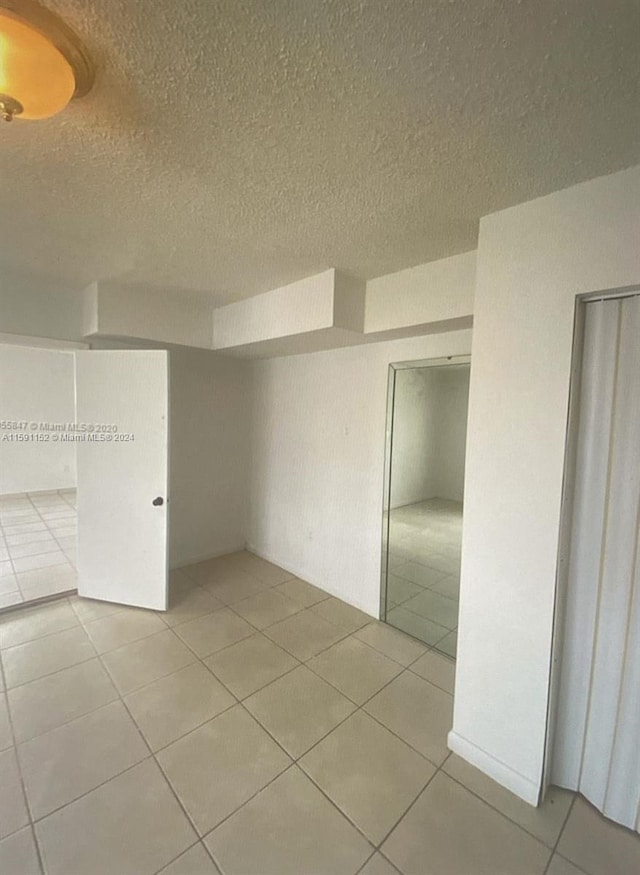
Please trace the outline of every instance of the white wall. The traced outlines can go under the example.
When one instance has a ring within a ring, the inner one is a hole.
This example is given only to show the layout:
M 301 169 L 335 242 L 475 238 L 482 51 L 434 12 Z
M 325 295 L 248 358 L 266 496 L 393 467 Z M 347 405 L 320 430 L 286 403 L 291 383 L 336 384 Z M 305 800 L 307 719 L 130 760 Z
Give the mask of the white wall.
M 450 742 L 454 749 L 532 802 L 537 799 L 543 767 L 555 596 L 555 584 L 575 301 L 575 295 L 640 283 L 640 167 L 603 177 L 482 219 L 475 304 L 467 461 L 460 612 L 454 727 Z
M 256 552 L 377 617 L 379 605 L 384 453 L 388 363 L 470 353 L 471 332 L 462 331 L 270 360 L 254 363 L 253 416 L 253 458 L 250 485 L 248 544 Z
M 183 348 L 170 351 L 170 565 L 174 567 L 243 548 L 250 454 L 250 410 L 249 363 L 219 356 L 211 352 Z
M 391 507 L 395 508 L 433 498 L 439 498 L 462 501 L 464 484 L 464 468 L 469 382 L 469 366 L 449 366 L 398 370 L 396 374 L 394 412 L 393 449 L 391 480 Z
M 2 271 L 0 275 L 0 333 L 76 341 L 82 338 L 82 290 L 68 285 L 61 281 L 57 281 Z
M 213 305 L 209 302 L 190 293 L 136 286 L 131 286 L 100 282 L 90 285 L 83 294 L 83 332 L 85 337 L 94 336 L 137 338 L 154 342 L 180 344 L 210 349 L 213 341 L 212 320 Z
M 465 460 L 470 374 L 469 366 L 462 367 L 444 367 L 437 370 L 437 393 L 438 400 L 435 457 L 435 472 L 434 493 L 436 497 L 462 502 L 464 493 Z
M 367 281 L 365 313 L 365 333 L 372 333 L 417 325 L 424 325 L 472 316 L 476 274 L 476 250 L 435 261 Z
M 0 344 L 0 420 L 11 420 L 41 423 L 72 423 L 75 419 L 74 361 L 72 352 Z M 43 441 L 15 442 L 2 439 L 17 432 L 0 428 L 0 494 L 72 488 L 76 485 L 75 444 L 58 441 L 53 433 L 34 431 L 28 425 L 27 433 L 43 436 Z
M 391 469 L 391 509 L 433 498 L 436 493 L 436 449 L 438 425 L 437 409 L 439 400 L 436 368 L 403 369 L 396 372 L 395 384 L 393 430 L 393 447 Z

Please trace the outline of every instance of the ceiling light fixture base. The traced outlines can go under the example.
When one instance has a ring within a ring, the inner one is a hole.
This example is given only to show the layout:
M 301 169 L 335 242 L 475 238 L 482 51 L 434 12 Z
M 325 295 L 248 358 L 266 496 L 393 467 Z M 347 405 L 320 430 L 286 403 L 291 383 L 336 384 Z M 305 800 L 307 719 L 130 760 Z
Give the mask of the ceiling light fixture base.
M 0 118 L 8 122 L 12 121 L 15 116 L 23 112 L 23 107 L 21 103 L 13 98 L 0 92 Z

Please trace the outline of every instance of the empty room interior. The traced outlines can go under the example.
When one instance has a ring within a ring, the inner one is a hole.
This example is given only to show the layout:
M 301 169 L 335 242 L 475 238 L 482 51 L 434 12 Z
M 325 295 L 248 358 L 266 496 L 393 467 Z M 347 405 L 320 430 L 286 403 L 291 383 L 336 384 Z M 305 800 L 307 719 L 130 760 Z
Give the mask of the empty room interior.
M 635 0 L 536 3 L 354 0 L 0 0 L 0 875 L 638 875 L 640 857 L 640 8 Z

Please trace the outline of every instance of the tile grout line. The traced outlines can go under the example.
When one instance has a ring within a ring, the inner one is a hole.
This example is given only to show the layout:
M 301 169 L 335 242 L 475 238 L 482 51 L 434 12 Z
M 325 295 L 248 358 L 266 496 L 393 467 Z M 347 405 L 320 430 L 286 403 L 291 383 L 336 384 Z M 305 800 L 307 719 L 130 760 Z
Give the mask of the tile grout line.
M 413 661 L 407 665 L 401 667 L 401 671 L 395 677 L 391 679 L 382 687 L 374 693 L 366 700 L 361 704 L 363 705 L 358 705 L 357 703 L 353 703 L 353 700 L 349 700 L 349 696 L 345 696 L 346 699 L 352 702 L 355 706 L 355 710 L 350 713 L 345 719 L 346 720 L 354 714 L 358 710 L 362 710 L 367 703 L 368 702 L 379 692 L 385 687 L 398 677 L 400 677 L 405 671 L 409 671 L 410 670 L 410 666 L 414 664 L 417 660 L 421 658 L 424 654 L 419 654 Z M 228 691 L 237 703 L 241 705 L 244 709 L 243 700 L 238 700 L 234 693 L 227 687 L 226 686 L 211 670 L 208 666 L 204 664 L 204 658 L 208 658 L 216 653 L 222 651 L 217 651 L 212 654 L 211 654 L 206 657 L 201 657 L 193 651 L 190 652 L 192 652 L 194 656 L 196 661 L 202 663 L 205 668 L 216 678 L 217 681 L 221 683 L 224 688 L 228 690 Z M 300 759 L 303 757 L 318 744 L 319 744 L 341 724 L 339 724 L 334 727 L 325 735 L 319 740 L 308 750 L 304 752 L 301 756 L 296 759 L 293 759 L 292 764 L 298 764 Z M 342 815 L 343 816 L 345 816 L 350 823 L 352 822 L 349 817 L 345 815 L 345 814 L 324 792 L 322 788 L 318 787 L 319 790 L 330 802 Z M 351 632 L 349 632 L 344 636 L 346 637 L 339 640 L 341 641 L 335 642 L 334 642 L 325 649 L 329 649 L 342 641 L 347 637 L 353 636 L 360 629 L 356 629 Z M 310 669 L 314 674 L 318 674 L 315 671 L 314 673 L 312 668 L 306 665 L 306 661 L 304 662 L 301 661 L 296 657 L 292 655 L 294 659 L 298 662 L 298 665 L 291 669 L 289 670 L 291 671 L 296 670 L 294 669 L 300 666 L 300 665 L 304 665 Z M 430 782 L 433 778 L 433 775 L 432 777 L 422 790 L 417 794 L 416 799 L 411 804 L 407 810 L 408 811 L 412 806 L 417 799 L 424 791 Z M 247 799 L 244 803 L 232 812 L 229 816 L 230 817 L 242 808 L 251 799 Z M 133 642 L 129 642 L 126 644 L 120 646 L 124 647 L 129 645 L 128 644 L 136 643 L 138 641 L 146 640 L 147 637 L 152 637 L 153 632 L 151 636 L 144 636 L 144 637 Z M 271 683 L 275 683 L 276 680 L 280 680 L 277 678 L 272 681 L 266 684 L 258 690 L 253 693 L 252 693 L 248 695 L 253 695 L 255 692 L 259 692 L 259 690 L 263 689 L 271 684 Z M 123 694 L 121 694 L 119 690 L 115 689 L 118 696 L 123 703 L 125 708 L 126 708 L 126 703 L 124 703 L 124 699 Z M 103 664 L 102 658 L 102 654 L 98 654 L 98 657 L 105 670 L 108 672 L 108 670 L 107 666 Z M 270 784 L 267 784 L 251 797 L 249 798 L 252 798 L 266 788 Z M 161 749 L 160 748 L 157 752 L 151 751 L 151 755 L 155 760 L 156 758 L 156 753 L 159 753 Z M 261 634 L 264 632 L 264 629 L 258 629 L 255 627 L 253 628 L 257 631 L 254 634 L 256 633 Z M 287 769 L 286 769 L 273 779 L 271 780 L 275 780 L 292 766 L 288 766 Z M 319 677 L 335 689 L 336 689 L 330 682 L 318 675 L 318 677 Z M 264 731 L 272 737 L 268 731 L 262 725 L 258 720 L 259 724 Z M 256 719 L 254 715 L 245 708 L 245 709 L 250 715 L 254 720 Z M 186 735 L 181 736 L 177 739 L 170 743 L 171 744 L 179 740 L 189 733 L 184 734 Z M 316 657 L 315 656 L 320 654 L 314 654 L 313 656 L 309 657 L 307 661 L 309 661 Z M 134 719 L 133 722 L 135 726 L 136 724 L 136 728 L 139 734 L 141 734 L 139 729 Z M 436 772 L 434 772 L 434 777 L 437 772 L 441 770 L 442 766 L 436 768 Z M 117 775 L 114 775 L 105 782 L 102 783 L 107 783 L 108 781 L 114 779 L 112 778 L 117 777 Z M 493 809 L 499 814 L 503 816 L 505 816 L 504 814 L 496 809 Z M 378 847 L 384 842 L 390 833 L 388 834 L 387 834 Z M 309 776 L 307 776 L 312 782 L 315 786 L 315 781 Z M 489 803 L 488 803 L 480 797 L 476 797 L 479 798 L 484 803 L 489 805 Z M 364 836 L 367 841 L 371 844 L 371 840 L 368 837 Z M 513 821 L 510 821 L 513 823 L 517 826 L 522 829 L 519 824 L 518 824 Z M 284 751 L 289 758 L 292 759 L 290 755 L 287 751 Z M 179 856 L 180 856 L 188 850 L 188 849 L 183 850 Z M 336 691 L 340 693 L 342 696 L 346 695 L 339 690 Z M 391 828 L 393 829 L 389 832 L 393 831 L 397 825 L 397 823 Z M 228 645 L 229 647 L 241 642 L 234 642 L 234 644 Z M 402 739 L 398 739 L 405 744 L 408 743 Z M 356 829 L 360 832 L 360 831 L 357 826 L 358 825 L 353 824 Z M 275 743 L 280 747 L 282 746 L 278 744 L 277 740 L 274 739 Z M 173 627 L 168 627 L 169 631 L 173 631 Z M 424 758 L 424 755 L 419 752 L 417 752 L 418 754 Z M 196 835 L 200 836 L 200 834 L 197 829 L 196 831 Z M 405 816 L 406 812 L 401 816 L 400 820 Z M 198 838 L 198 842 L 194 843 L 194 845 L 203 839 Z M 180 640 L 181 640 L 177 634 L 176 632 L 176 638 Z M 130 714 L 130 713 L 127 708 L 127 714 L 128 712 L 131 718 L 132 719 L 133 719 Z M 162 768 L 159 766 L 162 772 L 163 776 L 164 775 L 164 771 L 162 771 Z M 165 779 L 166 779 L 170 785 L 170 783 L 166 777 L 166 775 L 165 774 Z M 170 864 L 171 860 L 169 863 L 165 864 L 165 867 Z M 303 773 L 306 775 L 307 773 L 302 769 Z M 81 620 L 79 624 L 84 625 Z M 175 673 L 176 672 L 170 672 L 169 675 Z M 221 824 L 219 824 L 213 829 L 217 829 L 217 827 Z M 551 854 L 550 861 L 553 854 L 553 850 Z M 245 617 L 241 619 L 244 619 L 246 623 L 247 622 Z M 375 651 L 377 649 L 375 648 L 370 648 Z M 146 743 L 148 748 L 148 745 L 145 738 L 145 745 Z M 383 727 L 386 728 L 388 732 L 389 731 L 388 727 Z M 192 822 L 190 817 L 189 819 L 188 817 L 190 823 Z M 364 861 L 366 862 L 362 865 L 366 865 L 367 861 Z M 304 608 L 301 610 L 305 610 L 308 608 Z M 114 650 L 120 649 L 118 648 L 114 648 Z M 425 652 L 429 652 L 428 648 Z M 381 651 L 377 651 L 375 652 L 381 653 Z M 233 705 L 229 707 L 235 707 L 235 705 Z M 187 647 L 186 642 L 183 642 Z M 302 611 L 297 612 L 301 614 Z M 109 651 L 107 652 L 113 652 L 113 650 Z M 169 676 L 167 675 L 162 676 L 164 677 Z M 285 675 L 281 675 L 280 678 L 284 676 Z M 203 586 L 199 588 L 203 589 Z M 435 648 L 429 648 L 432 650 Z M 381 654 L 385 656 L 387 655 L 385 654 Z M 422 680 L 426 680 L 423 677 Z M 429 680 L 425 682 L 429 683 Z M 204 721 L 205 723 L 210 721 Z M 97 787 L 95 788 L 91 788 L 93 789 L 97 789 Z M 173 792 L 173 787 L 171 787 L 171 788 Z M 183 808 L 182 804 L 180 808 Z M 289 673 L 290 672 L 286 672 L 285 674 Z M 136 766 L 132 766 L 131 768 L 135 767 Z M 216 715 L 216 718 L 218 716 L 220 715 Z M 196 731 L 194 730 L 196 729 L 192 730 L 190 731 Z M 510 820 L 511 819 L 507 817 L 507 819 L 509 819 Z M 215 717 L 213 718 L 210 719 L 215 719 Z M 65 806 L 60 806 L 63 807 L 67 807 Z M 558 842 L 560 837 L 559 835 Z M 204 615 L 202 616 L 206 616 L 208 615 Z M 188 622 L 190 621 L 186 621 L 184 622 Z M 275 622 L 279 622 L 281 621 L 277 621 Z M 156 633 L 154 634 L 158 634 L 160 633 Z M 363 642 L 361 643 L 365 643 L 367 642 Z M 221 649 L 225 649 L 227 648 L 223 648 Z M 321 651 L 319 652 L 323 652 L 325 651 Z M 230 709 L 226 709 L 224 710 L 228 710 Z M 223 713 L 225 712 L 221 712 L 219 713 Z M 74 721 L 70 721 L 68 722 L 72 722 Z M 205 724 L 201 724 L 201 726 L 203 725 Z M 432 765 L 436 765 L 434 764 L 432 763 Z M 99 785 L 97 786 L 101 786 L 103 785 Z M 467 788 L 465 787 L 465 789 L 469 789 Z M 91 792 L 93 791 L 89 791 L 87 792 Z M 494 806 L 490 806 L 488 807 L 492 807 Z M 398 664 L 399 666 L 399 663 L 395 663 Z M 249 696 L 245 697 L 248 698 Z M 391 733 L 394 734 L 395 736 L 395 733 Z M 399 738 L 398 736 L 395 737 Z M 121 773 L 118 774 L 122 774 L 122 771 Z M 460 785 L 463 786 L 464 788 L 464 785 Z M 212 832 L 213 830 L 209 831 Z M 371 856 L 370 858 L 367 859 L 371 859 Z M 301 768 L 301 766 L 298 767 Z M 291 615 L 294 616 L 296 615 Z M 267 628 L 269 627 L 264 627 Z M 359 627 L 362 628 L 364 627 Z M 60 630 L 63 631 L 65 630 Z M 54 634 L 56 633 L 51 633 Z M 267 637 L 269 636 L 264 636 Z M 243 640 L 245 639 L 240 639 Z M 360 639 L 355 639 L 358 640 Z M 369 646 L 371 645 L 366 645 Z M 180 670 L 179 668 L 178 671 Z M 109 675 L 110 677 L 110 672 Z M 149 682 L 152 683 L 154 682 Z M 142 685 L 145 686 L 147 685 Z M 99 709 L 94 709 L 97 710 Z M 450 777 L 452 776 L 447 776 Z M 469 791 L 472 792 L 474 791 Z M 85 795 L 87 794 L 82 794 Z M 472 794 L 475 795 L 477 794 Z M 80 798 L 82 797 L 77 797 Z M 74 801 L 76 800 L 71 800 Z M 69 804 L 71 803 L 66 803 Z M 567 818 L 568 820 L 568 815 Z M 221 823 L 223 822 L 222 820 Z M 195 829 L 195 824 L 194 827 Z
M 25 498 L 31 506 L 34 515 L 38 517 L 39 523 L 45 526 L 45 533 L 52 537 L 58 549 L 64 556 L 66 561 L 58 566 L 44 566 L 47 567 L 61 567 L 68 564 L 75 570 L 75 566 L 70 561 L 66 553 L 61 547 L 55 537 L 54 531 L 50 528 L 48 520 L 43 517 L 39 507 L 32 501 L 32 496 L 39 493 L 25 493 Z M 25 595 L 22 589 L 20 575 L 24 573 L 17 570 L 15 564 L 14 559 L 9 552 L 9 558 L 20 596 L 22 601 L 14 603 L 17 605 L 22 604 L 29 604 L 30 599 L 25 599 Z M 46 552 L 32 555 L 44 555 L 49 552 L 58 552 L 56 551 L 44 551 Z M 14 519 L 22 518 L 31 514 L 22 514 Z M 62 499 L 60 492 L 56 490 L 55 495 Z M 43 532 L 32 532 L 33 535 L 43 534 Z M 3 519 L 1 529 L 4 530 L 4 521 Z M 17 558 L 27 558 L 25 557 L 14 557 Z M 66 504 L 71 507 L 66 500 Z M 17 526 L 21 523 L 15 523 Z M 15 606 L 11 605 L 8 608 Z
M 450 774 L 443 769 L 444 774 L 451 780 L 463 789 L 514 825 L 525 833 L 553 854 L 555 845 L 559 839 L 559 835 L 555 841 L 554 845 L 550 845 L 530 831 L 530 830 L 501 810 L 478 793 L 465 784 L 458 778 Z M 568 810 L 569 812 L 573 804 L 573 799 Z M 564 820 L 560 832 L 561 833 L 564 826 Z M 453 753 L 453 751 L 447 759 L 448 760 Z
M 169 742 L 166 746 L 155 751 L 152 750 L 149 744 L 143 736 L 145 743 L 150 751 L 151 755 L 161 772 L 165 780 L 168 784 L 173 794 L 179 803 L 181 808 L 187 817 L 189 822 L 192 826 L 196 834 L 204 844 L 204 838 L 208 835 L 216 830 L 223 822 L 231 817 L 269 786 L 272 783 L 293 766 L 297 766 L 304 775 L 316 786 L 318 790 L 342 816 L 346 818 L 352 825 L 363 837 L 369 844 L 373 844 L 371 841 L 361 830 L 337 805 L 325 792 L 322 788 L 318 786 L 314 780 L 309 776 L 299 764 L 299 760 L 309 752 L 316 745 L 314 744 L 309 750 L 304 751 L 299 757 L 294 758 L 271 733 L 257 718 L 254 714 L 252 714 L 246 706 L 243 700 L 239 700 L 231 690 L 224 683 L 221 679 L 217 677 L 213 671 L 204 663 L 204 659 L 209 657 L 214 654 L 205 657 L 201 657 L 193 650 L 189 646 L 187 642 L 183 642 L 192 652 L 198 662 L 200 662 L 203 666 L 214 678 L 218 682 L 224 687 L 234 700 L 234 703 L 227 708 L 217 713 L 214 717 L 210 718 L 192 729 L 187 733 Z M 223 714 L 235 707 L 238 704 L 248 714 L 251 719 L 257 723 L 260 727 L 284 753 L 291 762 L 286 768 L 253 794 L 248 798 L 244 802 L 228 815 L 214 827 L 205 834 L 201 836 L 200 832 L 179 798 L 170 780 L 163 769 L 161 764 L 157 758 L 157 754 L 171 746 L 173 744 L 178 742 L 199 729 L 206 724 L 216 719 Z M 358 708 L 356 705 L 356 709 L 348 714 L 340 723 L 336 725 L 318 740 L 316 744 L 318 744 L 322 741 L 350 717 Z M 300 664 L 291 669 L 283 675 L 266 684 L 255 692 L 259 692 L 278 680 L 287 674 L 292 672 L 301 666 L 304 666 L 304 663 L 300 662 L 297 657 L 294 657 Z M 142 734 L 124 699 L 117 688 L 115 688 L 117 693 L 121 700 L 130 717 L 136 726 L 138 732 Z M 108 669 L 102 660 L 102 654 L 97 654 L 103 667 L 108 673 Z M 255 627 L 252 627 L 258 632 L 262 632 Z M 205 847 L 209 853 L 207 845 Z M 213 861 L 218 865 L 217 861 Z M 164 677 L 170 676 L 169 674 Z M 246 619 L 245 622 L 249 622 Z M 111 778 L 107 780 L 113 780 Z M 245 639 L 240 639 L 241 641 Z
M 0 660 L 0 671 L 2 678 L 5 691 L 5 699 L 7 711 L 7 716 L 10 728 L 13 743 L 9 750 L 11 750 L 15 761 L 17 765 L 21 789 L 28 820 L 28 826 L 30 830 L 36 853 L 41 874 L 45 872 L 43 855 L 38 842 L 32 815 L 31 807 L 27 793 L 21 761 L 18 753 L 18 749 L 12 711 L 9 705 L 9 701 L 7 693 L 6 680 L 2 660 Z M 26 827 L 24 826 L 9 835 L 14 835 Z
M 378 690 L 374 693 L 360 705 L 356 703 L 349 699 L 350 698 L 333 686 L 330 681 L 327 681 L 326 679 L 319 675 L 309 666 L 308 667 L 307 662 L 315 658 L 315 657 L 328 650 L 345 640 L 347 638 L 353 636 L 355 637 L 356 632 L 357 632 L 367 624 L 363 624 L 363 626 L 358 628 L 351 631 L 345 631 L 345 635 L 337 641 L 331 643 L 328 647 L 309 657 L 306 661 L 302 661 L 297 657 L 293 654 L 290 654 L 296 661 L 298 664 L 288 671 L 293 671 L 302 665 L 306 666 L 311 671 L 317 676 L 321 678 L 324 682 L 329 684 L 333 688 L 343 696 L 355 706 L 354 710 L 344 719 L 346 720 L 359 710 L 363 710 L 365 705 L 380 692 L 394 680 L 399 677 L 405 672 L 411 670 L 411 666 L 427 652 L 431 651 L 436 649 L 432 646 L 431 647 L 427 646 L 424 652 L 415 657 L 409 664 L 405 665 L 396 662 L 401 668 L 398 674 L 392 678 Z M 175 637 L 183 643 L 193 654 L 195 658 L 196 662 L 200 662 L 209 673 L 230 693 L 235 703 L 240 705 L 250 715 L 253 720 L 258 719 L 243 705 L 243 700 L 239 700 L 236 696 L 215 674 L 204 662 L 204 659 L 208 659 L 221 651 L 241 642 L 235 642 L 220 650 L 208 655 L 205 657 L 201 657 L 190 648 L 188 644 L 181 639 L 177 632 L 175 632 Z M 290 765 L 278 775 L 272 779 L 272 781 L 267 784 L 257 792 L 254 796 L 250 797 L 252 799 L 268 786 L 285 772 L 290 769 L 292 765 L 298 765 L 298 768 L 301 768 L 298 764 L 300 759 L 303 757 L 318 744 L 319 744 L 340 725 L 345 721 L 341 721 L 341 723 L 335 726 L 320 739 L 310 748 L 302 754 L 296 759 L 292 758 L 290 754 L 278 743 L 276 739 L 273 739 L 275 743 L 279 746 L 292 761 Z M 157 763 L 156 754 L 159 753 L 163 748 L 156 751 L 152 751 L 149 746 L 136 723 L 129 711 L 124 700 L 124 695 L 120 693 L 120 691 L 115 687 L 115 691 L 118 697 L 123 704 L 134 724 L 138 732 L 144 740 L 145 744 L 150 751 L 150 755 Z M 319 786 L 318 789 L 322 794 L 326 798 L 327 798 L 333 807 L 337 809 L 343 817 L 345 817 L 351 824 L 352 822 L 349 817 L 345 815 L 345 814 L 324 792 Z M 436 767 L 436 771 L 434 772 L 434 776 L 432 776 L 425 786 L 417 795 L 415 800 L 411 804 L 407 810 L 408 811 L 419 797 L 420 797 L 426 788 L 437 772 L 441 770 L 442 766 Z M 100 659 L 100 662 L 106 672 L 111 676 L 107 667 L 104 663 L 102 657 L 109 652 L 113 652 L 116 650 L 120 649 L 119 647 L 118 648 L 114 648 L 110 651 L 106 651 L 105 654 L 97 654 L 98 659 Z M 250 694 L 244 698 L 249 698 L 249 696 L 254 694 L 267 687 L 272 683 L 274 683 L 282 677 L 283 677 L 290 672 L 285 672 L 285 673 L 272 681 L 269 682 L 262 687 Z M 255 631 L 251 634 L 264 634 L 265 630 L 269 628 L 268 626 L 263 629 L 259 629 L 252 624 L 243 617 L 242 618 L 243 620 L 251 625 Z M 150 637 L 154 634 L 160 634 L 158 633 L 151 633 L 151 635 L 145 636 L 139 639 L 136 639 L 132 642 L 128 642 L 119 646 L 123 647 L 136 643 L 138 641 L 146 640 L 146 638 Z M 374 651 L 390 659 L 394 662 L 396 661 L 389 657 L 381 651 L 373 647 L 366 642 L 361 642 Z M 171 783 L 166 776 L 159 763 L 158 765 L 165 779 L 171 788 L 171 789 L 175 796 L 175 790 L 174 792 Z M 234 810 L 228 817 L 230 817 L 242 808 L 246 804 L 251 800 L 247 799 L 243 804 Z M 295 614 L 290 616 L 296 616 L 306 610 L 309 610 L 314 605 L 310 605 L 312 606 L 303 607 Z M 353 824 L 356 829 L 361 833 L 369 844 L 372 844 L 371 840 L 362 833 L 357 826 L 358 825 Z M 392 732 L 393 735 L 406 745 L 408 743 L 402 739 L 386 727 L 383 727 L 388 731 Z M 266 728 L 262 726 L 259 720 L 257 722 L 264 731 L 272 738 L 273 738 Z M 169 743 L 172 744 L 178 741 L 183 738 L 190 733 L 186 733 L 182 736 Z M 241 617 L 241 615 L 236 613 L 233 609 L 233 606 L 225 605 L 225 607 L 229 607 L 232 612 L 233 613 Z M 78 617 L 79 623 L 82 627 L 85 627 L 85 622 Z M 195 586 L 201 589 L 205 589 L 207 591 L 202 585 L 197 583 L 194 581 Z M 198 839 L 198 841 L 194 843 L 191 847 L 195 846 L 199 842 L 204 838 L 204 836 Z M 195 825 L 193 824 L 195 830 L 196 836 L 200 836 L 199 830 L 195 829 Z M 382 844 L 388 838 L 389 833 L 385 837 L 380 844 Z M 424 755 L 417 751 L 418 755 L 428 760 L 428 758 L 425 758 Z M 170 631 L 174 631 L 174 627 L 166 626 Z M 312 783 L 317 786 L 311 777 L 307 776 Z M 169 672 L 168 675 L 164 675 L 163 678 L 175 673 L 176 672 Z M 218 828 L 219 824 L 210 831 L 206 835 Z M 213 720 L 217 718 L 216 717 L 220 715 L 218 714 L 213 717 L 209 719 Z M 187 814 L 188 822 L 192 823 L 191 819 Z M 424 678 L 421 678 L 424 682 L 431 683 Z M 112 778 L 109 778 L 105 783 L 117 776 L 112 776 Z M 272 640 L 266 634 L 265 636 L 268 640 Z M 201 726 L 210 721 L 204 721 L 204 723 L 199 725 Z M 181 852 L 180 856 L 188 850 L 188 849 Z M 370 618 L 372 619 L 368 622 L 374 622 L 374 618 Z M 397 826 L 397 822 L 393 827 L 391 831 Z M 182 809 L 185 810 L 181 803 L 179 803 Z M 303 769 L 301 769 L 303 774 L 307 775 L 306 774 Z M 163 868 L 170 864 L 170 860 Z M 137 689 L 140 689 L 147 685 L 146 684 Z M 230 708 L 235 707 L 235 704 L 230 706 Z M 274 587 L 266 587 L 267 590 Z M 190 731 L 196 731 L 197 727 Z M 272 586 L 277 586 L 281 584 L 275 584 Z M 287 652 L 286 648 L 281 648 Z M 150 682 L 151 683 L 155 683 L 155 680 Z M 369 860 L 373 855 L 373 854 L 368 858 Z M 368 860 L 363 864 L 364 866 L 368 861 Z M 176 624 L 177 626 L 182 625 L 180 624 Z M 274 642 L 278 647 L 277 642 Z M 206 614 L 202 616 L 209 616 Z M 190 622 L 188 620 L 183 622 Z M 411 672 L 415 675 L 417 673 Z M 282 621 L 279 620 L 275 623 Z M 197 617 L 193 619 L 199 619 Z M 355 639 L 359 641 L 361 639 Z M 218 713 L 224 713 L 224 711 Z M 72 720 L 67 722 L 73 722 Z M 433 762 L 432 765 L 436 765 Z M 92 792 L 91 790 L 86 792 Z M 65 804 L 71 804 L 70 802 Z M 66 806 L 60 806 L 65 808 Z M 379 846 L 373 846 L 378 848 Z M 59 631 L 64 631 L 63 629 Z M 55 634 L 54 632 L 50 634 Z M 244 638 L 240 640 L 245 640 Z M 224 710 L 229 710 L 228 708 Z M 133 766 L 129 768 L 136 767 Z M 96 787 L 92 789 L 97 789 Z M 214 613 L 215 611 L 210 612 Z M 404 814 L 401 816 L 404 817 Z M 74 613 L 76 613 L 75 611 L 74 609 Z M 72 802 L 74 801 L 76 800 L 72 800 Z M 225 821 L 221 821 L 221 823 L 223 822 Z M 419 675 L 416 676 L 420 677 Z M 129 693 L 125 694 L 128 695 Z M 374 852 L 375 855 L 375 849 Z M 326 621 L 329 622 L 331 621 Z M 274 625 L 276 624 L 271 624 Z M 335 627 L 338 628 L 340 627 Z M 436 686 L 438 685 L 433 685 Z M 448 691 L 443 691 L 446 692 Z M 99 709 L 94 709 L 97 710 Z M 84 716 L 86 715 L 81 715 Z M 372 715 L 367 715 L 370 716 Z M 73 718 L 76 719 L 78 718 Z M 118 773 L 121 774 L 123 773 Z M 101 786 L 103 785 L 98 785 Z M 85 795 L 87 794 L 82 794 Z M 80 798 L 82 797 L 77 797 Z M 186 810 L 185 813 L 186 815 Z M 207 850 L 208 852 L 208 847 Z
M 577 796 L 575 793 L 572 799 L 566 816 L 563 822 L 557 838 L 546 866 L 542 875 L 547 875 L 552 862 L 557 853 L 563 859 L 565 859 L 557 850 L 569 820 L 575 804 Z M 569 862 L 582 872 L 584 871 L 570 860 Z

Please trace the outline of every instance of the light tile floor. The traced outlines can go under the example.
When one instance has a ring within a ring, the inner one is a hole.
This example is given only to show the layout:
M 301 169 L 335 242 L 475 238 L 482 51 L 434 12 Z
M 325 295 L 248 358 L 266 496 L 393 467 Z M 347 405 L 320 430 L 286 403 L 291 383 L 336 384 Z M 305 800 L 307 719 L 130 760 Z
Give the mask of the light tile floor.
M 4 875 L 364 875 L 633 875 L 640 871 L 640 838 L 601 818 L 589 805 L 565 791 L 553 789 L 541 809 L 532 809 L 446 750 L 446 735 L 451 724 L 454 663 L 445 656 L 246 552 L 181 569 L 171 575 L 171 610 L 157 613 L 71 597 L 0 617 L 0 872 Z
M 462 503 L 443 499 L 433 499 L 391 510 L 389 525 L 389 566 L 387 580 L 387 622 L 454 658 L 456 653 L 459 599 L 462 520 Z
M 36 492 L 0 497 L 0 609 L 71 590 L 76 589 L 76 490 L 64 490 L 49 492 Z

